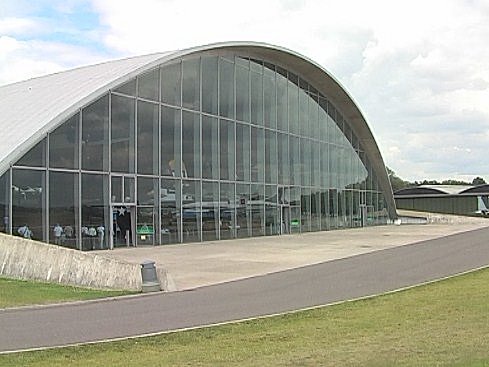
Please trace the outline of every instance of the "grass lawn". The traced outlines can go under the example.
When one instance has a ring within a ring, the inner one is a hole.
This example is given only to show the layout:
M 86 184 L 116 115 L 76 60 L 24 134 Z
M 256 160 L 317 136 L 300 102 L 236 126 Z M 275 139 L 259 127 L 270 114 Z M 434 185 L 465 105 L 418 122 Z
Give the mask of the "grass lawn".
M 153 366 L 489 366 L 489 270 L 483 270 L 471 274 L 393 294 L 282 316 L 222 326 L 125 341 L 0 356 L 1 366 Z
M 12 307 L 25 305 L 55 303 L 66 301 L 84 300 L 98 298 L 113 296 L 118 296 L 124 294 L 128 294 L 131 292 L 117 291 L 110 291 L 89 289 L 48 283 L 17 280 L 0 277 L 0 308 Z

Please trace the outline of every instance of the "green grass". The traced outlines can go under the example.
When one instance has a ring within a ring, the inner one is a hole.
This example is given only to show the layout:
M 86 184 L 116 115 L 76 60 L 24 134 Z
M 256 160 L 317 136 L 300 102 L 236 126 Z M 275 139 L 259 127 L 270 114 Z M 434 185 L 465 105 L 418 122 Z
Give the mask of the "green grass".
M 26 305 L 54 303 L 68 301 L 85 300 L 104 297 L 117 296 L 131 293 L 124 291 L 112 291 L 100 290 L 67 286 L 49 283 L 17 280 L 0 277 L 0 308 L 13 307 Z
M 282 316 L 202 329 L 131 340 L 0 356 L 0 366 L 127 366 L 131 365 L 166 366 L 476 366 L 489 366 L 489 270 L 482 270 L 474 273 L 393 294 Z

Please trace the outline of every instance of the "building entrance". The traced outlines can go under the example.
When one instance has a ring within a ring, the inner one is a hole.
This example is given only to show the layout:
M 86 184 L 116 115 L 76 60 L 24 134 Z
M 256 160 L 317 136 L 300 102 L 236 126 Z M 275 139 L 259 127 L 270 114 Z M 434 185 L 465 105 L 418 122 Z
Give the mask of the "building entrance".
M 112 225 L 111 248 L 127 246 L 134 246 L 135 243 L 133 233 L 134 233 L 133 226 L 134 211 L 134 207 L 126 206 L 112 206 L 111 211 Z

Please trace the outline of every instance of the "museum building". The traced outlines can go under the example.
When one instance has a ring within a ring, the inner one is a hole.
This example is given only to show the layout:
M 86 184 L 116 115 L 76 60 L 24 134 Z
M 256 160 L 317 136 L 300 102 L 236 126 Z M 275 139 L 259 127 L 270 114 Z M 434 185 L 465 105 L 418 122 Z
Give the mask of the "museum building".
M 383 160 L 372 134 L 359 108 L 338 81 L 318 64 L 290 50 L 262 43 L 228 42 L 101 63 L 28 80 L 0 87 L 0 198 L 1 232 L 83 250 L 114 248 L 118 246 L 158 245 L 329 230 L 385 224 L 396 218 L 396 208 Z

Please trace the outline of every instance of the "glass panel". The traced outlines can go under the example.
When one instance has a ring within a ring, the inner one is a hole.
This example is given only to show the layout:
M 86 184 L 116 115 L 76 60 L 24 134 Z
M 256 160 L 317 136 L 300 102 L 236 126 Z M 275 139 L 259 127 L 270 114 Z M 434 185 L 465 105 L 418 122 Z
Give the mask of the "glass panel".
M 82 208 L 81 228 L 82 242 L 82 250 L 103 249 L 108 248 L 108 221 L 109 217 L 108 188 L 108 176 L 102 175 L 86 174 L 82 174 L 81 202 Z
M 127 203 L 135 203 L 135 181 L 134 177 L 124 177 L 124 202 Z
M 322 141 L 327 142 L 328 140 L 328 128 L 327 107 L 327 102 L 324 98 L 320 98 L 319 101 L 319 122 L 320 138 Z
M 161 111 L 161 176 L 170 176 L 181 177 L 181 170 L 180 166 L 181 156 L 180 149 L 181 145 L 181 111 L 173 108 L 162 106 Z
M 263 125 L 263 75 L 254 72 L 250 72 L 251 79 L 250 77 L 251 83 L 251 122 L 259 125 Z
M 301 188 L 299 187 L 291 187 L 290 190 L 290 205 L 293 206 L 300 206 L 301 204 Z
M 329 201 L 328 190 L 324 188 L 321 192 L 321 204 L 320 202 L 321 210 L 321 230 L 329 230 L 330 228 L 330 214 Z
M 236 126 L 236 180 L 241 181 L 250 181 L 250 140 L 250 126 L 237 123 Z
M 114 91 L 115 92 L 128 95 L 131 96 L 135 96 L 136 88 L 136 79 L 134 78 L 119 87 L 115 88 Z
M 288 104 L 287 89 L 287 71 L 281 68 L 277 67 L 276 81 L 277 107 L 277 129 L 284 131 L 288 131 L 288 125 L 287 108 Z
M 289 139 L 289 149 L 290 171 L 291 183 L 295 185 L 301 185 L 301 163 L 300 156 L 301 158 L 300 151 L 300 140 L 298 137 L 290 136 Z
M 273 185 L 267 185 L 265 189 L 265 235 L 274 235 L 279 233 L 279 227 L 277 199 L 277 186 Z
M 235 57 L 235 61 L 236 65 L 240 66 L 241 67 L 248 69 L 250 68 L 250 62 L 248 58 L 242 57 Z
M 158 203 L 158 179 L 143 177 L 137 177 L 137 193 L 138 191 L 137 204 L 140 205 L 145 205 L 156 206 Z
M 220 222 L 219 217 L 219 184 L 216 182 L 204 182 L 202 184 L 202 238 L 204 241 L 213 240 L 217 240 L 219 237 Z
M 251 187 L 251 202 L 250 200 L 252 215 L 252 236 L 263 236 L 265 232 L 264 231 L 265 218 L 264 217 L 264 186 L 261 184 L 252 184 Z
M 17 161 L 15 165 L 18 166 L 41 167 L 45 167 L 46 163 L 46 139 L 44 139 L 38 143 L 32 148 L 21 158 Z
M 289 131 L 294 134 L 300 134 L 299 115 L 299 99 L 298 78 L 296 75 L 289 73 L 288 84 L 287 82 L 288 90 L 288 95 L 289 111 L 288 115 L 289 123 Z
M 123 177 L 121 176 L 112 176 L 111 179 L 111 202 L 114 203 L 122 203 L 123 201 L 122 188 L 122 181 Z
M 321 177 L 320 164 L 320 143 L 316 141 L 311 141 L 311 149 L 312 153 L 311 158 L 311 185 L 316 187 L 320 186 Z
M 146 174 L 158 175 L 159 138 L 158 129 L 159 109 L 157 104 L 150 103 L 142 101 L 138 101 L 137 116 L 137 148 L 138 152 L 137 159 L 137 167 L 138 173 Z
M 251 215 L 250 194 L 250 185 L 242 184 L 236 184 L 236 197 L 235 201 L 236 209 L 236 228 L 237 230 L 236 237 L 240 238 L 247 237 L 251 236 Z
M 250 67 L 252 71 L 258 73 L 262 74 L 263 72 L 263 62 L 260 60 L 254 59 L 250 59 Z
M 345 227 L 346 221 L 345 200 L 345 192 L 341 190 L 338 190 L 338 213 L 337 224 L 339 228 L 341 228 Z
M 183 74 L 182 83 L 182 102 L 183 107 L 195 110 L 200 110 L 200 58 L 194 58 L 196 59 L 183 60 L 182 65 Z
M 335 189 L 330 189 L 329 192 L 329 203 L 330 221 L 329 221 L 331 230 L 332 229 L 337 228 L 338 207 L 338 199 L 337 190 Z
M 311 192 L 311 231 L 319 231 L 320 229 L 320 217 L 321 213 L 320 210 L 321 205 L 320 200 L 321 198 L 319 189 L 313 189 Z
M 269 64 L 265 63 L 264 76 L 264 116 L 265 126 L 275 129 L 277 127 L 277 123 L 276 119 L 277 117 L 276 94 L 276 87 L 275 78 L 274 65 Z
M 348 227 L 352 227 L 352 201 L 353 197 L 352 192 L 353 191 L 347 190 L 345 192 L 345 226 Z
M 200 177 L 200 160 L 201 156 L 200 147 L 200 116 L 199 114 L 183 111 L 182 148 L 182 173 L 185 172 L 184 177 Z
M 300 86 L 299 91 L 299 118 L 300 132 L 301 136 L 310 136 L 309 125 L 309 98 L 307 93 L 308 91 L 308 87 L 307 83 L 300 79 L 299 86 Z
M 179 180 L 161 179 L 161 191 L 160 195 L 161 199 L 161 244 L 177 243 L 180 242 L 180 235 L 181 219 L 180 210 L 181 196 L 181 186 Z
M 321 157 L 320 161 L 321 171 L 321 186 L 326 187 L 330 186 L 329 185 L 329 144 L 325 143 L 320 143 L 320 151 Z
M 112 163 L 111 170 L 114 172 L 123 172 L 134 173 L 135 125 L 135 99 L 112 95 L 111 102 L 112 109 L 111 118 L 111 157 Z
M 278 161 L 277 156 L 277 140 L 276 142 L 277 135 L 275 131 L 266 130 L 265 135 L 266 139 L 265 146 L 265 179 L 267 183 L 277 183 L 277 165 Z
M 10 189 L 10 172 L 8 169 L 0 178 L 0 219 L 1 217 L 0 224 L 0 232 L 7 233 L 10 231 L 9 226 L 9 215 Z
M 219 107 L 220 115 L 225 117 L 234 118 L 235 114 L 234 109 L 235 111 L 234 96 L 235 96 L 234 89 L 234 63 L 230 62 L 223 58 L 219 58 L 219 72 L 220 76 L 219 81 L 219 93 L 220 97 L 219 101 L 220 105 Z
M 291 233 L 300 233 L 301 223 L 301 211 L 300 206 L 296 206 L 298 207 L 291 207 L 290 210 L 290 229 Z
M 108 96 L 106 95 L 82 110 L 82 169 L 86 170 L 107 171 L 108 167 L 108 100 Z
M 289 162 L 288 139 L 288 135 L 281 133 L 277 134 L 278 150 L 278 184 L 290 184 L 289 168 L 290 162 Z
M 203 57 L 202 60 L 202 111 L 208 113 L 212 114 L 217 115 L 218 111 L 218 57 Z
M 47 241 L 47 236 L 45 232 L 45 225 L 46 221 L 45 212 L 45 171 L 22 170 L 12 169 L 12 233 L 27 238 L 43 241 Z
M 309 136 L 313 138 L 319 139 L 320 136 L 318 120 L 319 114 L 319 109 L 317 100 L 318 96 L 309 92 Z
M 181 64 L 179 61 L 178 63 L 167 65 L 161 67 L 161 102 L 176 106 L 181 106 Z
M 218 120 L 219 119 L 202 115 L 202 142 L 205 142 L 202 146 L 202 174 L 203 178 L 214 179 L 219 179 L 219 144 L 218 135 L 219 127 Z
M 310 228 L 311 214 L 311 190 L 308 188 L 302 188 L 301 193 L 301 231 L 303 232 L 307 232 L 311 230 Z
M 183 230 L 182 228 L 183 236 L 183 242 L 193 242 L 200 241 L 201 224 L 201 202 L 200 181 L 196 181 L 182 180 L 182 208 Z
M 59 245 L 71 248 L 77 248 L 78 226 L 79 177 L 78 174 L 58 172 L 49 172 L 49 211 L 50 237 L 50 242 Z
M 50 167 L 57 168 L 77 169 L 79 166 L 79 114 L 76 114 L 51 133 L 49 135 L 49 152 Z
M 154 101 L 159 101 L 159 69 L 156 69 L 138 77 L 138 97 L 148 99 Z
M 225 120 L 220 120 L 220 175 L 221 179 L 228 180 L 235 180 L 235 169 L 234 165 L 235 155 L 235 139 L 234 122 L 229 121 Z
M 229 239 L 235 237 L 235 231 L 236 227 L 235 222 L 235 210 L 236 202 L 235 189 L 234 184 L 230 183 L 221 183 L 220 186 L 220 239 Z
M 302 186 L 311 186 L 311 162 L 312 158 L 311 145 L 311 141 L 307 139 L 301 139 L 301 166 Z
M 241 67 L 237 67 L 236 70 L 236 119 L 243 121 L 250 121 L 250 89 L 249 74 L 249 70 Z
M 137 217 L 136 227 L 137 239 L 137 245 L 152 245 L 156 244 L 156 238 L 155 240 L 157 224 L 156 221 L 155 208 L 151 206 L 152 207 L 138 207 L 136 215 Z
M 264 135 L 264 131 L 265 130 L 253 127 L 251 129 L 251 180 L 255 182 L 263 182 L 265 173 L 264 171 L 265 167 L 265 150 L 264 144 L 265 140 Z
M 338 177 L 339 175 L 338 164 L 339 148 L 335 145 L 329 145 L 329 186 L 333 188 L 338 188 Z

